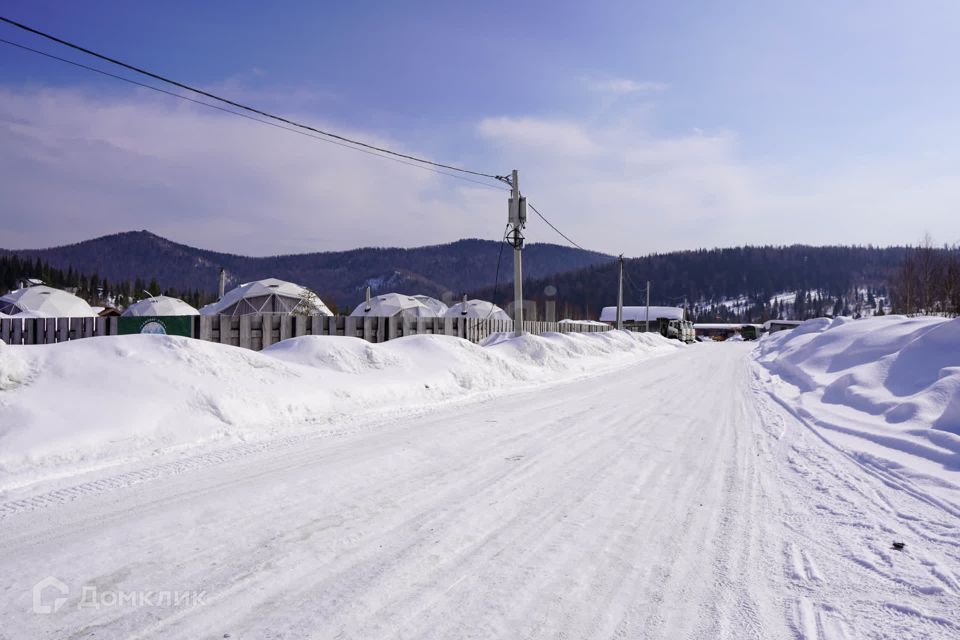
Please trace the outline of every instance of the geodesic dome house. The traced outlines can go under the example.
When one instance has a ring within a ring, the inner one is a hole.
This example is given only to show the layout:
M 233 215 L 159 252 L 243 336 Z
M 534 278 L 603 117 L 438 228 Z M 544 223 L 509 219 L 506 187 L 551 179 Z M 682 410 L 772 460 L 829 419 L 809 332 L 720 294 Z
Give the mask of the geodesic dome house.
M 202 315 L 225 315 L 236 317 L 247 315 L 282 314 L 295 314 L 333 316 L 332 312 L 314 292 L 300 285 L 273 278 L 270 278 L 243 284 L 228 292 L 217 302 L 202 307 L 198 312 Z
M 409 318 L 427 318 L 438 317 L 432 310 L 415 297 L 396 293 L 389 293 L 370 297 L 366 301 L 358 305 L 349 316 L 354 317 L 388 317 L 401 316 Z
M 427 307 L 434 313 L 435 317 L 443 317 L 449 308 L 444 302 L 426 295 L 414 295 L 413 297 Z
M 496 320 L 511 320 L 508 314 L 501 308 L 491 302 L 475 299 L 461 302 L 454 305 L 445 313 L 445 317 L 463 317 Z
M 0 297 L 0 312 L 9 315 L 14 315 L 40 317 L 93 317 L 97 315 L 87 302 L 80 298 L 67 292 L 44 285 L 37 285 L 18 289 Z
M 160 295 L 135 302 L 125 309 L 122 315 L 126 317 L 133 316 L 177 316 L 198 315 L 199 311 L 195 308 L 182 300 L 176 298 Z

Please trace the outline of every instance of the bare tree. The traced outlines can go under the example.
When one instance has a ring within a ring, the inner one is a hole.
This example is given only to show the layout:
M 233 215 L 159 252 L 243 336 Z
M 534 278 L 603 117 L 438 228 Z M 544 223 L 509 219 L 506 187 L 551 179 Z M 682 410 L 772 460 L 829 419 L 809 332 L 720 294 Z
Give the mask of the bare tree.
M 917 248 L 909 248 L 898 271 L 892 279 L 891 286 L 891 302 L 895 312 L 910 314 L 916 313 L 957 315 L 960 311 L 960 248 L 947 246 L 940 248 L 934 246 L 928 233 Z

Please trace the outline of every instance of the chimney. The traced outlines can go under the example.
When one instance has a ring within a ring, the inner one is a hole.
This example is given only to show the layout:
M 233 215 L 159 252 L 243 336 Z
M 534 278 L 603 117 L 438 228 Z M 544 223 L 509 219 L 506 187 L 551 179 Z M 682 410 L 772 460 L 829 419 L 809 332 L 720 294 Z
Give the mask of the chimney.
M 220 271 L 219 276 L 218 299 L 222 299 L 225 293 L 226 278 L 225 269 L 221 267 Z
M 371 287 L 367 285 L 365 296 L 365 312 L 369 312 L 372 308 L 371 297 Z

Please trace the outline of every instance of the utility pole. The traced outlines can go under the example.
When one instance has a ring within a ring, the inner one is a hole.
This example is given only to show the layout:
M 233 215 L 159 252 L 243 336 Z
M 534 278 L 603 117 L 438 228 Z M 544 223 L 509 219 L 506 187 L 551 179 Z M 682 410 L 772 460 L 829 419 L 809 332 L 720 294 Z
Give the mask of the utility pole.
M 617 330 L 623 330 L 623 265 L 624 263 L 622 254 L 621 253 L 618 260 L 619 262 L 619 270 L 618 293 L 617 305 L 616 326 Z
M 649 279 L 646 283 L 646 321 L 645 332 L 649 332 L 650 328 L 650 282 Z
M 514 335 L 518 337 L 523 334 L 523 303 L 522 280 L 522 264 L 521 253 L 524 239 L 522 232 L 526 222 L 526 198 L 520 195 L 518 179 L 518 171 L 514 169 L 511 176 L 511 196 L 508 203 L 508 222 L 511 227 L 507 235 L 508 241 L 514 250 Z

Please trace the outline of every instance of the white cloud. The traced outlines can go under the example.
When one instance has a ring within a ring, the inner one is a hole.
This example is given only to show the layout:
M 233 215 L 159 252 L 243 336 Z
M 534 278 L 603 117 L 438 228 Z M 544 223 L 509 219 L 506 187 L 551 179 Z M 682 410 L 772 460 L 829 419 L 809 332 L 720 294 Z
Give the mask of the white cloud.
M 496 117 L 483 119 L 478 125 L 477 130 L 481 136 L 503 148 L 511 149 L 517 146 L 537 148 L 543 151 L 564 156 L 585 156 L 595 154 L 599 148 L 584 128 L 576 122 L 527 118 Z
M 641 254 L 675 249 L 753 244 L 823 244 L 854 243 L 891 244 L 913 242 L 927 229 L 940 241 L 956 242 L 953 220 L 955 203 L 960 202 L 960 185 L 954 163 L 939 155 L 936 163 L 920 161 L 923 155 L 875 157 L 867 163 L 830 156 L 817 171 L 745 160 L 737 134 L 695 130 L 690 134 L 667 135 L 652 129 L 643 120 L 615 119 L 568 121 L 560 128 L 591 142 L 591 154 L 559 154 L 531 133 L 556 130 L 554 120 L 513 119 L 513 135 L 502 138 L 500 165 L 518 167 L 526 195 L 561 229 L 579 243 L 613 253 Z M 559 241 L 551 230 L 533 220 L 526 235 L 533 241 Z
M 497 238 L 506 219 L 505 194 L 183 103 L 138 93 L 108 99 L 70 90 L 0 90 L 0 191 L 3 195 L 0 246 L 10 248 L 50 246 L 123 230 L 147 228 L 175 240 L 218 250 L 257 255 L 348 248 L 364 245 L 417 246 L 470 237 Z M 733 131 L 714 131 L 668 134 L 625 109 L 593 118 L 490 117 L 476 122 L 475 133 L 488 153 L 479 166 L 519 169 L 524 192 L 551 220 L 583 246 L 630 255 L 675 249 L 765 243 L 913 243 L 928 230 L 938 242 L 957 242 L 955 204 L 960 201 L 959 157 L 954 152 L 934 154 L 899 149 L 897 154 L 850 159 L 824 154 L 815 170 L 746 158 L 743 143 Z M 397 140 L 304 116 L 310 121 L 377 144 L 423 154 Z M 563 242 L 534 216 L 526 233 L 530 241 Z
M 601 93 L 606 93 L 616 95 L 649 94 L 662 92 L 669 89 L 669 85 L 661 82 L 647 81 L 637 81 L 626 78 L 611 78 L 599 79 L 593 78 L 586 81 L 588 88 L 593 91 Z
M 125 230 L 146 228 L 180 241 L 214 249 L 259 255 L 283 252 L 340 249 L 363 245 L 417 245 L 443 242 L 463 236 L 497 237 L 502 222 L 488 213 L 503 206 L 497 192 L 203 108 L 138 93 L 108 100 L 77 91 L 60 89 L 36 91 L 0 90 L 0 190 L 4 194 L 0 246 L 11 248 L 47 246 Z M 366 132 L 331 127 L 349 136 L 416 153 L 399 142 Z

